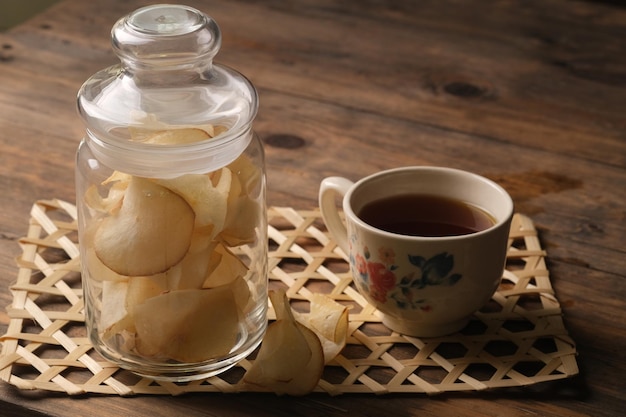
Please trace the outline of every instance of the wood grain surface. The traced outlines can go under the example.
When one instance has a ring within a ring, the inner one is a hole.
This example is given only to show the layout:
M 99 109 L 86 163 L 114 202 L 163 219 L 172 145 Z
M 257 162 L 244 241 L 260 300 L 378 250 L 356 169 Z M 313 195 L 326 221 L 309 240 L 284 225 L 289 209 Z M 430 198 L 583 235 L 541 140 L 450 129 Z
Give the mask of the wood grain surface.
M 617 2 L 561 0 L 498 1 L 422 0 L 292 0 L 187 0 L 187 4 L 210 14 L 222 28 L 223 45 L 215 60 L 243 72 L 257 86 L 262 104 L 254 127 L 265 144 L 268 179 L 268 204 L 306 209 L 316 206 L 319 182 L 329 174 L 356 179 L 382 169 L 408 165 L 449 166 L 473 171 L 498 181 L 512 194 L 517 211 L 532 216 L 547 252 L 552 282 L 563 309 L 565 324 L 577 345 L 581 374 L 571 379 L 526 387 L 467 394 L 366 396 L 362 395 L 283 397 L 264 394 L 198 395 L 120 398 L 105 396 L 70 397 L 44 392 L 23 392 L 5 383 L 0 383 L 0 415 L 7 416 L 220 416 L 444 416 L 622 416 L 626 389 L 626 116 L 626 9 Z M 64 0 L 0 36 L 0 333 L 4 333 L 9 318 L 3 310 L 12 301 L 8 287 L 18 271 L 13 258 L 21 252 L 16 240 L 26 232 L 30 206 L 39 198 L 57 198 L 74 201 L 74 157 L 84 129 L 75 109 L 76 93 L 83 82 L 96 71 L 118 62 L 110 47 L 110 29 L 118 18 L 150 2 L 139 0 L 92 1 Z

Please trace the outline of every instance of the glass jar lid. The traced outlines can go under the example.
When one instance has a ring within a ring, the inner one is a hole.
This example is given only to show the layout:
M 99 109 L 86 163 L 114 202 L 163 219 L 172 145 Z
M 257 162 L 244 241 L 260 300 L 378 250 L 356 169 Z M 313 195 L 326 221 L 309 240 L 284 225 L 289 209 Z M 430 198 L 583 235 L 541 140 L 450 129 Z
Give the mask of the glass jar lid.
M 221 33 L 216 21 L 203 13 L 187 5 L 147 5 L 116 21 L 111 32 L 112 47 L 121 62 L 95 74 L 84 83 L 78 94 L 78 110 L 86 125 L 88 135 L 93 138 L 97 153 L 114 165 L 125 165 L 135 160 L 143 166 L 168 159 L 161 153 L 172 151 L 172 146 L 142 142 L 142 132 L 148 132 L 188 128 L 199 128 L 211 133 L 211 137 L 203 141 L 176 145 L 177 152 L 192 153 L 211 148 L 218 152 L 233 154 L 232 160 L 246 147 L 247 143 L 233 143 L 250 137 L 242 132 L 249 132 L 258 108 L 258 96 L 254 87 L 248 79 L 233 69 L 214 63 L 213 59 L 221 47 Z M 231 155 L 221 155 L 219 161 L 231 159 Z M 155 161 L 144 161 L 150 157 Z
M 217 53 L 221 45 L 221 33 L 215 21 L 206 15 L 192 8 L 181 5 L 153 5 L 139 9 L 117 21 L 112 30 L 112 43 L 114 51 L 128 67 L 174 68 L 178 65 L 210 65 L 212 59 Z

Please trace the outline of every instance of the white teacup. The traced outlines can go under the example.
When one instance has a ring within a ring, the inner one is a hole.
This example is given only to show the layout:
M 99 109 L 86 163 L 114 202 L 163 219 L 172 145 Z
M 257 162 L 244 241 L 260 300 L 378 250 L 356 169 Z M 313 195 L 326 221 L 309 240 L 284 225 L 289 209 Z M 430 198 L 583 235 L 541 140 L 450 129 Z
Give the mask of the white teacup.
M 466 326 L 472 314 L 486 304 L 498 287 L 504 270 L 510 225 L 513 214 L 513 202 L 507 192 L 494 182 L 475 174 L 455 169 L 438 167 L 406 167 L 379 172 L 364 178 L 355 183 L 342 177 L 330 177 L 323 180 L 320 187 L 319 202 L 322 215 L 328 229 L 338 244 L 349 257 L 350 267 L 357 289 L 369 302 L 383 313 L 383 323 L 392 330 L 408 335 L 422 337 L 435 337 L 457 332 Z M 488 222 L 478 230 L 449 231 L 444 225 L 435 225 L 433 231 L 416 221 L 433 219 L 410 218 L 425 207 L 434 208 L 434 213 L 422 214 L 427 217 L 444 214 L 442 222 L 456 222 L 471 211 L 472 215 Z M 344 223 L 341 219 L 336 202 L 337 195 L 343 197 Z M 372 203 L 381 205 L 378 212 L 367 214 L 367 207 Z M 396 229 L 378 225 L 379 220 L 398 224 Z M 361 219 L 367 215 L 368 221 L 379 226 L 374 226 Z M 415 205 L 410 211 L 401 209 Z M 406 195 L 419 196 L 413 199 Z M 449 210 L 451 215 L 445 218 Z

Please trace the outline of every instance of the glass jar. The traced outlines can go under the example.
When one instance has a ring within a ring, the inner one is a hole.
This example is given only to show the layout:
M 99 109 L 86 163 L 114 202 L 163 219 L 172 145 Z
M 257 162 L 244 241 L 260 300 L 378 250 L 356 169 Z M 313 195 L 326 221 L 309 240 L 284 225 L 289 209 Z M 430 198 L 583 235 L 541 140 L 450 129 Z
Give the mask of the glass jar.
M 171 381 L 186 381 L 204 378 L 230 368 L 259 345 L 267 325 L 267 228 L 263 147 L 251 127 L 258 108 L 258 97 L 252 84 L 238 72 L 212 62 L 222 42 L 216 21 L 195 9 L 178 5 L 158 5 L 142 8 L 119 20 L 112 29 L 112 46 L 121 63 L 96 73 L 84 83 L 78 94 L 78 110 L 86 125 L 86 133 L 78 149 L 76 169 L 77 200 L 86 322 L 90 340 L 99 353 L 117 365 L 141 375 Z

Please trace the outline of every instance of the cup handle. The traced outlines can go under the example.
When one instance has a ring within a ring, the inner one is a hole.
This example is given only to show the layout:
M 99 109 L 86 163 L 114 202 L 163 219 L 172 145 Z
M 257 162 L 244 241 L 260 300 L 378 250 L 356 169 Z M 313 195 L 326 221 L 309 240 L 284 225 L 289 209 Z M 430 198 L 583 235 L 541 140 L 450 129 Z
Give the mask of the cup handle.
M 338 208 L 335 202 L 335 197 L 341 195 L 342 199 L 354 183 L 346 178 L 338 177 L 329 177 L 322 180 L 319 193 L 319 205 L 322 216 L 327 228 L 340 248 L 343 250 L 346 255 L 349 255 L 349 246 L 346 226 L 340 217 Z

